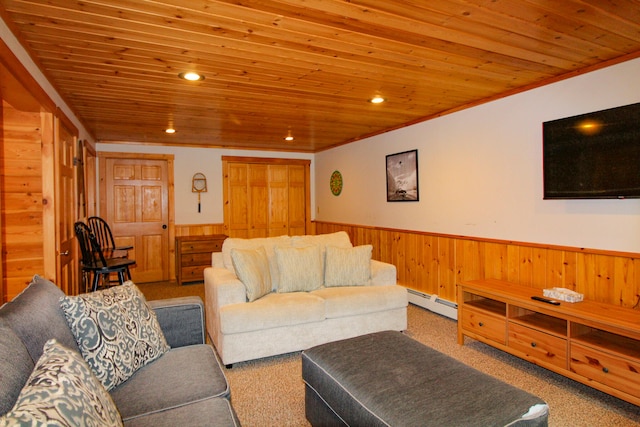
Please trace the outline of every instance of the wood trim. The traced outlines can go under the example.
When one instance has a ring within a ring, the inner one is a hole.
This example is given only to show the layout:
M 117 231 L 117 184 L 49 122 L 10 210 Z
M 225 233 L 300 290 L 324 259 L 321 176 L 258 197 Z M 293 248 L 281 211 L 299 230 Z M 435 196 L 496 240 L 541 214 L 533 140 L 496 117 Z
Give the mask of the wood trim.
M 304 159 L 297 159 L 275 158 L 251 157 L 227 156 L 221 156 L 221 160 L 223 161 L 239 163 L 246 163 L 269 164 L 282 164 L 305 165 L 310 166 L 312 160 Z
M 584 294 L 587 299 L 640 310 L 640 254 L 511 241 L 460 236 L 405 230 L 315 221 L 316 234 L 346 231 L 354 245 L 373 244 L 373 258 L 394 264 L 397 268 L 399 284 L 427 294 L 435 294 L 446 300 L 455 301 L 457 297 L 456 284 L 462 281 L 481 279 L 498 279 L 536 288 L 565 287 Z
M 56 104 L 48 95 L 45 90 L 41 87 L 4 41 L 0 39 L 0 61 L 12 75 L 39 104 L 41 108 L 52 113 L 56 111 Z

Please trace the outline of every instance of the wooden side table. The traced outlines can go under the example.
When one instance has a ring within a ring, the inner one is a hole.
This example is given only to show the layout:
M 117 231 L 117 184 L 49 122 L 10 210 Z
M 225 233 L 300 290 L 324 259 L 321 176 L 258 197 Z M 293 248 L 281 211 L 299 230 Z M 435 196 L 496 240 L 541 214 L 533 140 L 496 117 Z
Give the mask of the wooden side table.
M 212 265 L 211 256 L 212 252 L 221 252 L 222 245 L 227 236 L 221 234 L 219 235 L 193 236 L 181 236 L 176 238 L 176 266 L 177 280 L 179 285 L 189 282 L 200 282 L 204 280 L 203 269 Z

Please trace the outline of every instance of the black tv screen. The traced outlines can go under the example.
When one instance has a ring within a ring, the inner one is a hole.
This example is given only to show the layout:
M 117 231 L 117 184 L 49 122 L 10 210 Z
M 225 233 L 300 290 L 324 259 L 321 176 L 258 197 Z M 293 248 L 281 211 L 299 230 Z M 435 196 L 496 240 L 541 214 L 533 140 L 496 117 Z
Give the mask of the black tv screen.
M 544 199 L 587 199 L 610 198 L 640 198 L 640 103 L 629 105 L 551 121 L 543 122 L 543 163 Z

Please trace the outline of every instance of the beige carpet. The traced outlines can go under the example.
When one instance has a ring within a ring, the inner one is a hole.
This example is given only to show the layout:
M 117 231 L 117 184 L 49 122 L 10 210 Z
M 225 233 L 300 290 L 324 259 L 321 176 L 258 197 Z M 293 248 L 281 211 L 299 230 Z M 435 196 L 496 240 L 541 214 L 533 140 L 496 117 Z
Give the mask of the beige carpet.
M 456 322 L 410 304 L 408 312 L 408 335 L 413 338 L 482 371 L 534 394 L 546 401 L 550 407 L 550 427 L 640 426 L 640 407 L 625 402 L 529 363 L 471 339 L 467 339 L 464 347 L 457 344 Z M 301 377 L 300 352 L 260 360 L 235 364 L 233 368 L 225 371 L 230 385 L 233 405 L 243 426 L 248 427 L 283 426 L 308 426 L 304 413 L 304 387 Z M 149 300 L 171 296 L 194 295 L 204 296 L 203 285 L 188 285 L 180 287 L 174 284 L 139 285 Z

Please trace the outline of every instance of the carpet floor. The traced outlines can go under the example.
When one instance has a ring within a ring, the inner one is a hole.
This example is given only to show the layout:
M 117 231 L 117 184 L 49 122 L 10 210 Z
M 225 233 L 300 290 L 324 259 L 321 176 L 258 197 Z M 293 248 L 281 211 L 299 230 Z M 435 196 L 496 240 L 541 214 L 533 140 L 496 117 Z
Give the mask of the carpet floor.
M 408 326 L 407 335 L 470 366 L 538 396 L 547 402 L 550 408 L 549 426 L 553 427 L 640 426 L 640 407 L 633 405 L 532 364 L 467 337 L 464 347 L 457 344 L 457 322 L 416 306 L 410 305 L 408 311 Z M 300 352 L 234 364 L 233 369 L 224 369 L 230 385 L 233 405 L 244 427 L 288 426 L 297 427 L 309 426 L 304 414 L 304 385 L 301 378 L 301 367 Z M 176 296 L 199 295 L 204 299 L 204 290 L 202 284 L 180 286 L 168 283 L 138 285 L 149 300 Z

